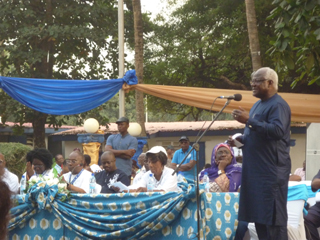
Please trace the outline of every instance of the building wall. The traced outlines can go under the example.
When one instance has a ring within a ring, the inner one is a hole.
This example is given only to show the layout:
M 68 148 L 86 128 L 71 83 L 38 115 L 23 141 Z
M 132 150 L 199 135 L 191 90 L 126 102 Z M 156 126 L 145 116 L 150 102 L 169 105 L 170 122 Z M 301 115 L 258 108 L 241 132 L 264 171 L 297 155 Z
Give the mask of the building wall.
M 205 163 L 211 163 L 211 157 L 212 151 L 215 145 L 222 142 L 226 141 L 228 136 L 219 136 L 211 137 L 213 136 L 206 137 L 206 136 L 201 139 L 201 142 L 205 142 Z M 154 138 L 148 139 L 148 147 L 150 148 L 157 145 L 161 145 L 165 147 L 168 145 L 170 145 L 174 146 L 175 150 L 180 149 L 179 144 L 179 138 L 181 137 L 168 137 L 164 138 L 163 137 L 159 138 Z M 197 138 L 195 137 L 189 137 L 190 142 L 195 142 Z
M 296 139 L 296 145 L 293 147 L 291 147 L 290 154 L 291 158 L 291 162 L 292 166 L 291 169 L 291 173 L 294 173 L 295 169 L 300 168 L 301 168 L 306 157 L 306 135 L 304 134 L 292 134 L 291 137 L 291 139 Z
M 73 149 L 78 148 L 82 149 L 82 144 L 77 141 L 64 141 L 64 146 L 65 146 L 63 155 L 64 153 L 65 158 L 68 158 L 71 153 L 72 151 L 73 153 Z
M 302 167 L 303 160 L 305 160 L 306 148 L 306 143 L 305 134 L 292 134 L 291 137 L 292 139 L 296 139 L 296 146 L 292 147 L 290 153 L 292 164 L 291 172 L 293 173 L 297 167 Z M 206 136 L 202 138 L 201 142 L 205 142 L 205 163 L 211 163 L 211 157 L 212 151 L 215 145 L 219 143 L 223 142 L 227 140 L 228 136 Z M 148 147 L 147 144 L 144 148 L 144 152 L 145 152 L 152 147 L 158 145 L 165 146 L 170 145 L 174 146 L 175 150 L 180 149 L 179 144 L 179 137 L 160 137 L 148 139 Z M 74 148 L 78 148 L 82 149 L 82 145 L 76 141 L 65 141 L 65 147 L 64 156 L 67 158 Z M 189 137 L 191 142 L 195 142 L 197 138 L 195 137 Z
M 290 138 L 296 140 L 296 144 L 293 148 L 292 146 L 290 151 L 291 161 L 292 165 L 291 170 L 292 174 L 296 168 L 302 167 L 302 164 L 305 159 L 306 149 L 306 143 L 305 134 L 292 134 Z M 201 141 L 205 141 L 205 163 L 211 163 L 211 156 L 214 146 L 218 144 L 227 140 L 228 136 L 213 136 L 215 137 L 210 136 L 208 137 L 204 136 Z M 167 146 L 168 145 L 173 145 L 175 148 L 175 150 L 179 149 L 179 137 L 168 137 L 166 138 L 156 138 L 148 139 L 148 147 L 150 148 L 157 145 Z M 196 137 L 189 137 L 190 141 L 192 142 L 196 141 Z M 144 149 L 145 151 L 148 149 Z

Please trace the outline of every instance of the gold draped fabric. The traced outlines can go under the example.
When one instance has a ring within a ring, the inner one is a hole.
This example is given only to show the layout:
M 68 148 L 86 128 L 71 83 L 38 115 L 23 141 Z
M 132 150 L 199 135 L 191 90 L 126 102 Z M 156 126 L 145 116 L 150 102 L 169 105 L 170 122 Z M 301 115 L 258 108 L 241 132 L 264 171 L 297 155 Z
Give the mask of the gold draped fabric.
M 84 143 L 82 144 L 83 148 L 83 152 L 91 157 L 91 161 L 90 166 L 93 164 L 98 164 L 99 156 L 99 151 L 101 143 L 97 142 L 92 142 L 88 143 Z
M 134 89 L 142 92 L 148 94 L 175 102 L 197 107 L 200 108 L 210 110 L 212 104 L 215 98 L 219 96 L 230 96 L 238 93 L 242 95 L 242 100 L 239 102 L 235 101 L 231 101 L 224 111 L 225 112 L 231 113 L 233 109 L 237 108 L 240 106 L 248 111 L 250 110 L 253 105 L 258 99 L 252 96 L 252 91 L 222 89 L 202 88 L 190 87 L 172 86 L 160 85 L 142 84 L 132 85 L 133 86 L 124 85 L 123 90 L 132 90 Z M 279 93 L 287 102 L 291 108 L 292 116 L 292 121 L 297 122 L 320 123 L 320 95 L 308 94 L 284 93 Z M 213 111 L 218 111 L 222 108 L 226 101 L 226 99 L 217 99 L 212 108 Z

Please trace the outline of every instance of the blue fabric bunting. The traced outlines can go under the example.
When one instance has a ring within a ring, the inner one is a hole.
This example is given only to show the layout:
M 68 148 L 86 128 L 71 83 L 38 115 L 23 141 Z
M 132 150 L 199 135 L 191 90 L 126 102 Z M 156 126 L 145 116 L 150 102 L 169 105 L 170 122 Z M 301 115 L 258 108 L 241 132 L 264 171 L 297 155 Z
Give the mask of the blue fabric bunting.
M 11 210 L 12 218 L 9 225 L 9 239 L 20 236 L 28 236 L 32 239 L 37 238 L 37 235 L 45 239 L 53 238 L 58 239 L 63 236 L 74 240 L 77 236 L 82 239 L 169 239 L 176 239 L 178 238 L 185 239 L 197 233 L 196 212 L 194 199 L 195 195 L 195 185 L 184 182 L 179 184 L 182 191 L 178 193 L 174 192 L 121 193 L 115 194 L 99 194 L 95 195 L 85 194 L 72 194 L 71 198 L 65 202 L 59 200 L 60 195 L 55 192 L 55 188 L 45 186 L 41 188 L 39 184 L 32 187 L 26 197 L 19 196 L 19 206 L 15 207 Z M 55 199 L 50 198 L 55 194 Z M 204 211 L 200 214 L 204 217 Z
M 111 99 L 122 87 L 123 84 L 134 85 L 139 83 L 135 74 L 135 70 L 128 70 L 123 78 L 108 80 L 60 80 L 40 79 L 24 78 L 0 77 L 0 87 L 11 97 L 28 107 L 43 113 L 58 115 L 70 115 L 88 111 L 97 107 Z

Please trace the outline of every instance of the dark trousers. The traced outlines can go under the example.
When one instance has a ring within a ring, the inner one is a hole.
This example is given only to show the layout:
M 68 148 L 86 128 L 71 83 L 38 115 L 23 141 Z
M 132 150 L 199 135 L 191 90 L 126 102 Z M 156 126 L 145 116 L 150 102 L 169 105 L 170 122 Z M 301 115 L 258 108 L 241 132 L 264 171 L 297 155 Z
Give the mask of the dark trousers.
M 308 214 L 304 216 L 304 220 L 306 229 L 306 234 L 310 233 L 311 239 L 308 238 L 308 240 L 320 240 L 319 234 L 317 230 L 318 227 L 320 227 L 320 203 L 316 203 L 315 205 L 310 208 L 309 207 Z
M 274 226 L 272 225 L 270 226 L 257 223 L 255 223 L 255 226 L 259 240 L 288 240 L 287 228 L 286 224 L 285 226 Z
M 234 240 L 243 240 L 244 237 L 248 229 L 248 222 L 243 221 L 239 221 Z

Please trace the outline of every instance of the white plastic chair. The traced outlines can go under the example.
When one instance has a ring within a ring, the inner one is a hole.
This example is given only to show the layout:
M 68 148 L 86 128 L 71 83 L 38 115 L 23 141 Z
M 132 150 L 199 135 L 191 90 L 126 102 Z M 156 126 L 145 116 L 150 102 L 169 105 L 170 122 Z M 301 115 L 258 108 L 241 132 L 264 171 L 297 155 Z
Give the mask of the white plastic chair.
M 287 201 L 288 222 L 287 223 L 288 235 L 288 239 L 291 240 L 306 240 L 306 236 L 305 232 L 303 214 L 303 210 L 305 202 L 304 200 L 295 200 L 291 201 Z M 257 235 L 254 223 L 249 223 L 248 228 L 248 229 L 250 236 L 250 240 L 259 240 L 258 236 Z M 289 181 L 289 187 L 301 184 L 306 184 L 303 182 L 293 182 Z

